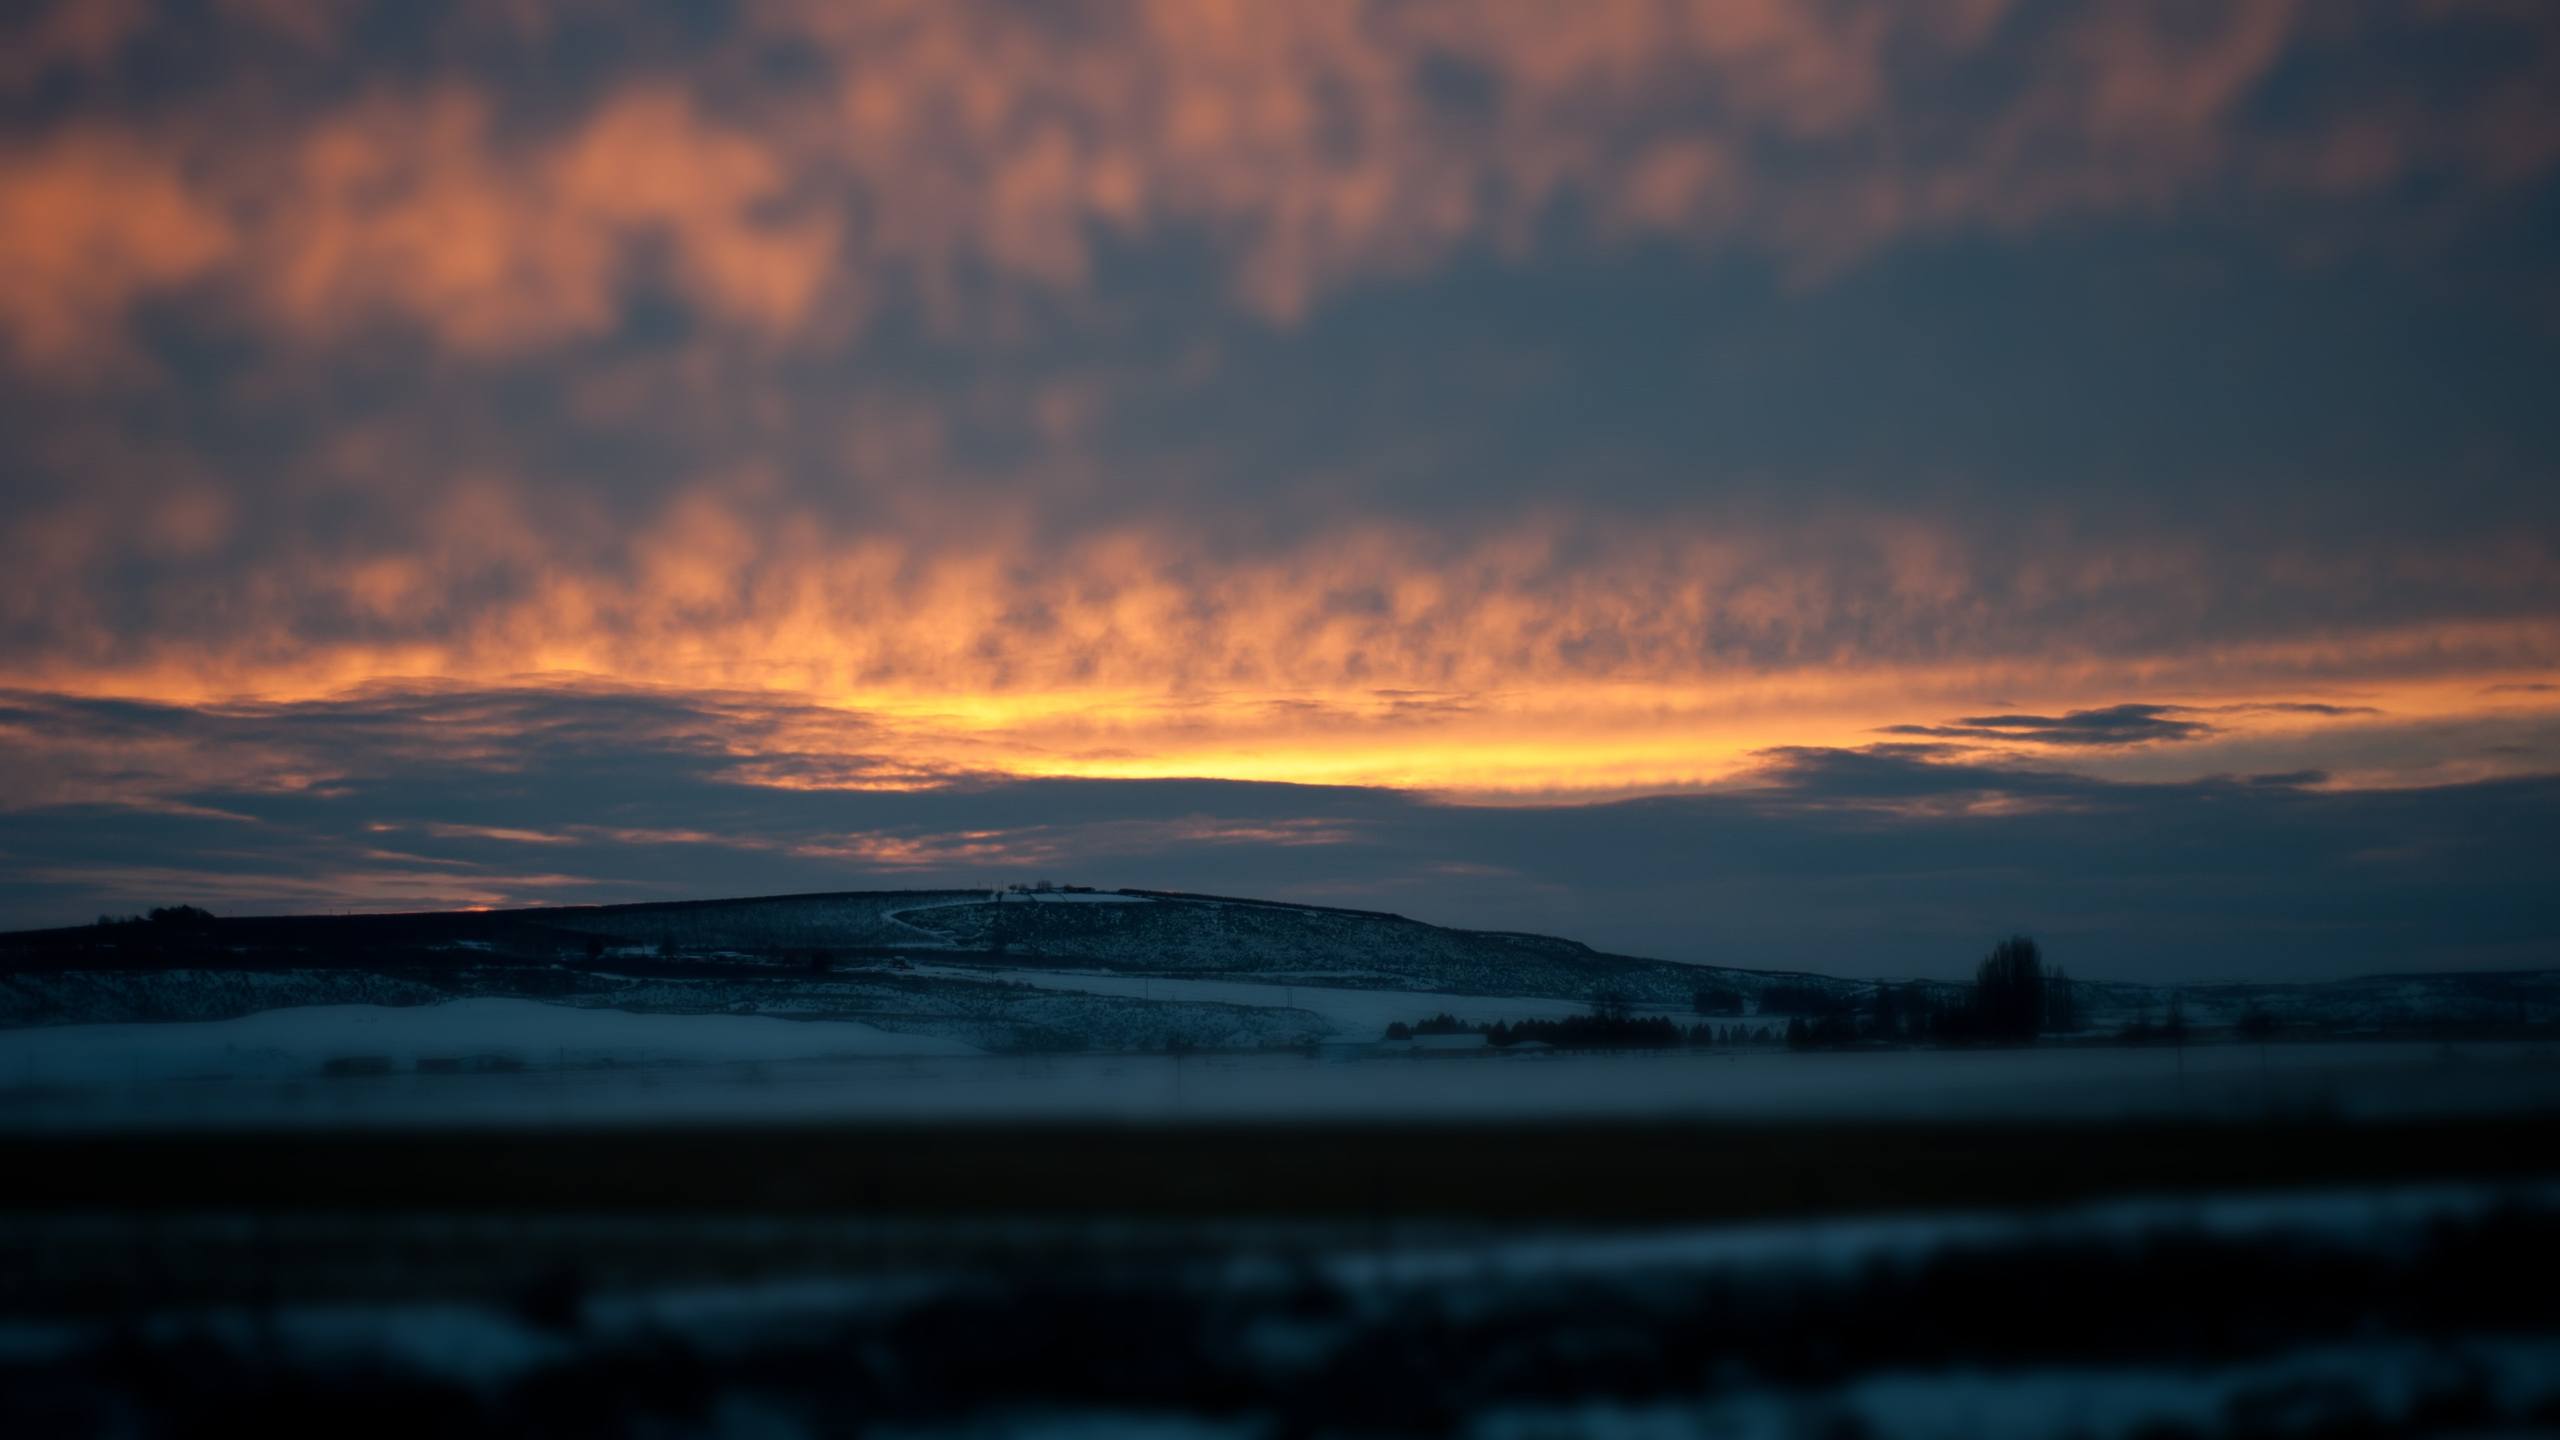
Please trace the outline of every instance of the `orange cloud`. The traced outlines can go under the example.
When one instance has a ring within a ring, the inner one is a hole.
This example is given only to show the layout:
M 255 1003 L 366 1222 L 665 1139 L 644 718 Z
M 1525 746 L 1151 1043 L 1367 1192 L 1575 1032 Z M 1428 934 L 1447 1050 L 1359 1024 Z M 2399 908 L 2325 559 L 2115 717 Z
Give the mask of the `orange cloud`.
M 494 137 L 487 102 L 468 91 L 446 90 L 409 102 L 378 99 L 318 127 L 298 141 L 260 257 L 263 281 L 279 312 L 304 333 L 325 336 L 381 315 L 398 316 L 466 352 L 495 351 L 601 333 L 617 323 L 623 296 L 647 265 L 650 241 L 663 245 L 670 282 L 708 315 L 757 330 L 782 332 L 802 323 L 836 258 L 836 220 L 827 213 L 774 216 L 790 179 L 782 162 L 752 136 L 704 120 L 680 92 L 646 87 L 620 95 L 572 132 L 522 158 Z
M 178 162 L 130 133 L 80 128 L 31 147 L 0 149 L 0 324 L 20 365 L 30 370 L 91 369 L 125 353 L 124 327 L 137 303 L 201 280 L 235 251 L 234 222 L 192 185 Z
M 1007 297 L 1084 295 L 1098 238 L 1205 240 L 1245 309 L 1283 324 L 1360 278 L 1416 272 L 1473 246 L 1518 252 L 1577 212 L 1595 237 L 1657 236 L 1765 254 L 1814 276 L 1906 236 L 2026 228 L 2077 215 L 2156 211 L 2240 192 L 2306 199 L 2370 192 L 2423 173 L 2456 194 L 2531 181 L 2560 160 L 2560 36 L 2510 15 L 2516 65 L 2454 96 L 2396 78 L 2278 129 L 2249 121 L 2245 104 L 2284 60 L 2352 41 L 2358 21 L 2319 7 L 2104 5 L 2055 16 L 1987 0 L 1829 5 L 1601 0 L 1569 7 L 1349 0 L 1269 5 L 1170 0 L 1091 13 L 1004 4 L 843 5 L 772 2 L 701 52 L 620 77 L 558 114 L 458 70 L 295 108 L 289 58 L 338 44 L 332 28 L 288 20 L 296 45 L 245 50 L 235 117 L 169 115 L 105 141 L 77 128 L 51 135 L 0 165 L 14 261 L 0 316 L 21 361 L 40 366 L 103 343 L 136 303 L 217 280 L 233 318 L 320 344 L 393 320 L 468 356 L 556 345 L 612 331 L 634 291 L 662 286 L 713 325 L 751 337 L 838 340 L 882 307 L 908 305 L 945 327 L 1011 315 Z M 37 53 L 98 70 L 143 21 L 116 8 L 64 7 Z M 2398 24 L 2501 23 L 2455 9 L 2396 16 Z M 801 63 L 789 84 L 762 78 L 777 54 Z M 244 25 L 305 13 L 259 4 Z M 507 32 L 456 20 L 482 43 Z
M 1483 252 L 1668 240 L 1820 275 L 1898 240 L 2252 198 L 2356 197 L 2423 176 L 2454 197 L 2540 180 L 2560 158 L 2560 30 L 2504 21 L 2518 62 L 2460 94 L 2399 78 L 2274 126 L 2251 105 L 2286 63 L 2356 43 L 2367 18 L 2313 5 L 2013 7 L 1997 0 L 1530 4 L 1168 1 L 1082 12 L 1027 4 L 756 4 L 716 39 L 531 95 L 432 46 L 374 74 L 346 28 L 262 0 L 238 70 L 158 103 L 115 69 L 153 16 L 64 6 L 13 32 L 0 88 L 71 84 L 74 99 L 0 148 L 0 336 L 27 375 L 147 374 L 136 321 L 168 314 L 264 344 L 244 378 L 213 362 L 151 398 L 220 414 L 231 465 L 154 452 L 111 417 L 11 452 L 41 477 L 0 529 L 0 683 L 85 693 L 273 704 L 399 679 L 507 686 L 531 674 L 754 697 L 699 742 L 753 784 L 909 788 L 974 774 L 1243 776 L 1513 793 L 1679 786 L 1737 773 L 1772 743 L 1866 744 L 1883 727 L 1978 714 L 2319 697 L 2383 709 L 2391 723 L 2523 706 L 2560 663 L 2547 538 L 2258 548 L 2242 574 L 2194 535 L 2037 536 L 2012 547 L 1912 514 L 1522 516 L 1435 525 L 1310 515 L 1287 542 L 1240 545 L 1200 512 L 1179 523 L 1072 513 L 1124 482 L 1086 443 L 1112 387 L 1087 373 L 914 406 L 850 378 L 823 424 L 765 395 L 778 357 L 835 359 L 885 313 L 980 341 L 1042 322 L 1115 326 L 1101 257 L 1117 245 L 1197 246 L 1235 307 L 1286 326 L 1350 287 Z M 307 416 L 276 396 L 389 333 L 431 351 L 312 453 L 292 453 Z M 716 456 L 687 488 L 558 451 L 665 439 L 651 420 L 685 400 L 738 429 L 683 441 Z M 521 357 L 558 355 L 568 435 L 486 403 Z M 454 22 L 510 56 L 542 54 L 545 9 Z M 677 300 L 689 342 L 616 346 L 640 298 Z M 1017 473 L 957 474 L 977 428 L 1042 450 Z M 2374 717 L 2267 712 L 2227 721 L 2234 733 L 2381 725 Z M 258 785 L 327 783 L 282 755 L 257 763 Z M 510 440 L 439 446 L 457 411 Z M 438 388 L 463 371 L 491 388 L 462 404 Z M 296 84 L 325 53 L 347 83 Z M 2441 6 L 2396 23 L 2471 23 Z
M 74 625 L 0 669 L 0 685 L 181 700 L 301 700 L 400 675 L 505 687 L 538 676 L 738 694 L 756 715 L 700 737 L 742 781 L 791 788 L 905 788 L 985 773 L 1120 777 L 1200 775 L 1491 792 L 1605 792 L 1702 783 L 1738 772 L 1771 744 L 1866 745 L 1888 726 L 2004 710 L 2052 714 L 2126 703 L 2219 706 L 2276 699 L 2329 701 L 2336 712 L 2263 710 L 2215 715 L 2222 739 L 2467 718 L 2548 700 L 2519 686 L 2560 671 L 2560 627 L 2537 597 L 2550 558 L 2519 550 L 2509 573 L 2466 555 L 2474 615 L 2344 617 L 2367 576 L 2268 553 L 2252 597 L 2298 613 L 2247 627 L 2195 623 L 2231 609 L 2209 556 L 2162 540 L 2045 545 L 2017 558 L 1913 518 L 1827 516 L 1821 524 L 1524 522 L 1464 538 L 1378 522 L 1350 522 L 1293 547 L 1237 558 L 1172 528 L 1085 536 L 1018 533 L 932 547 L 830 528 L 750 477 L 675 494 L 654 520 L 568 541 L 532 502 L 493 480 L 447 490 L 382 549 L 304 548 L 267 572 L 271 586 L 198 616 L 183 584 L 149 625 L 117 634 Z

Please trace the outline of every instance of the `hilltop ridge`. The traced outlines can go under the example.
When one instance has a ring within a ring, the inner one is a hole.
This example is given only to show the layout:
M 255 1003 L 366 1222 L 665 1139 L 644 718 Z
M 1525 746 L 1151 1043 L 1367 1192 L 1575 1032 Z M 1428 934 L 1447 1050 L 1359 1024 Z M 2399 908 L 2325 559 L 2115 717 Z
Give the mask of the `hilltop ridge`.
M 1450 1011 L 1472 1020 L 1560 1015 L 1600 1003 L 1673 1016 L 1817 1016 L 1877 1004 L 1881 985 L 1943 1005 L 1961 1002 L 1963 987 L 1943 981 L 1886 982 L 1610 954 L 1564 937 L 1440 926 L 1391 912 L 1175 891 L 1073 887 L 1043 890 L 875 890 L 498 910 L 219 918 L 183 908 L 149 919 L 0 935 L 0 1025 L 225 1017 L 305 1004 L 419 1004 L 466 996 L 511 996 L 660 1013 L 752 1013 L 856 1020 L 998 1050 L 1269 1046 L 1375 1034 L 1382 1022 Z M 2306 985 L 2228 984 L 2178 987 L 2082 979 L 2074 984 L 2083 1025 L 2094 1033 L 2156 1018 L 2176 1005 L 2192 1025 L 2212 1029 L 2262 1014 L 2289 1028 L 2342 1033 L 2527 1022 L 2560 1007 L 2560 971 L 2387 976 Z

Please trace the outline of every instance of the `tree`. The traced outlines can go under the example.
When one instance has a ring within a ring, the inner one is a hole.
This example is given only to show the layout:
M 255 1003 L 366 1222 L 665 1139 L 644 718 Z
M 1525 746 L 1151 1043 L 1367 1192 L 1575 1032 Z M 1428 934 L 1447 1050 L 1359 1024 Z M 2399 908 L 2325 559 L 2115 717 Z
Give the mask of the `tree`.
M 1683 1031 L 1670 1019 L 1661 1015 L 1639 1018 L 1590 1014 L 1555 1019 L 1525 1019 L 1513 1024 L 1497 1024 L 1485 1030 L 1489 1043 L 1498 1047 L 1532 1040 L 1560 1049 L 1578 1050 L 1634 1048 L 1647 1049 L 1673 1048 L 1683 1043 Z
M 1873 997 L 1872 1032 L 1877 1039 L 1888 1040 L 1898 1038 L 1901 1030 L 1901 1007 L 1896 989 L 1888 982 L 1878 981 Z
M 2045 983 L 2045 1030 L 2057 1033 L 2076 1032 L 2080 1027 L 2073 984 L 2066 972 L 2056 966 Z
M 2033 1040 L 2044 1022 L 2045 976 L 2037 944 L 2028 936 L 2016 935 L 1999 943 L 1978 965 L 1974 996 L 1974 1019 L 1978 1032 L 1986 1038 L 2019 1041 Z
M 1702 1016 L 1738 1016 L 1743 1014 L 1743 998 L 1739 992 L 1729 987 L 1718 985 L 1701 986 L 1693 993 L 1693 1012 Z
M 1783 982 L 1765 986 L 1761 993 L 1759 1011 L 1762 1015 L 1787 1014 L 1818 1016 L 1834 1013 L 1843 1008 L 1843 1002 L 1828 991 L 1816 985 Z

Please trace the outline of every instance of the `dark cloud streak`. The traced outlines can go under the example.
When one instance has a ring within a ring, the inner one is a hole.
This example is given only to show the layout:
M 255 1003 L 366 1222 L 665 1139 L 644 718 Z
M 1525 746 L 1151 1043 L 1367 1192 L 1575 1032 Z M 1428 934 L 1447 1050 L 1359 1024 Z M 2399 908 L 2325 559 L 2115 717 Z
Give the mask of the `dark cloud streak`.
M 1969 716 L 1945 725 L 1904 724 L 1884 727 L 1883 733 L 1944 738 L 1978 739 L 2051 745 L 2103 747 L 2197 740 L 2217 733 L 2209 723 L 2173 718 L 2193 707 L 2138 703 L 2126 703 L 2054 716 L 2019 714 Z M 2341 714 L 2348 712 L 2332 706 L 2250 707 L 2296 709 L 2306 713 Z
M 301 706 L 284 717 L 14 696 L 5 772 L 13 781 L 47 762 L 39 732 L 96 727 L 134 753 L 168 755 L 180 741 L 213 769 L 164 779 L 154 809 L 66 802 L 0 811 L 0 849 L 14 878 L 0 888 L 0 917 L 31 925 L 190 899 L 230 911 L 472 903 L 564 903 L 1053 878 L 1383 906 L 1448 924 L 1550 931 L 1635 953 L 1858 973 L 1958 975 L 1983 937 L 2027 927 L 2089 976 L 2306 978 L 2367 971 L 2554 963 L 2560 913 L 2545 881 L 2560 856 L 2560 777 L 2368 792 L 2327 789 L 2317 771 L 2140 785 L 1975 759 L 1929 744 L 1772 751 L 1750 781 L 1690 795 L 1536 808 L 1458 806 L 1388 790 L 1231 782 L 956 779 L 912 790 L 785 790 L 743 782 L 716 734 L 728 717 L 705 703 L 662 694 L 440 692 Z M 225 756 L 280 748 L 303 761 L 292 783 L 242 786 L 221 773 Z

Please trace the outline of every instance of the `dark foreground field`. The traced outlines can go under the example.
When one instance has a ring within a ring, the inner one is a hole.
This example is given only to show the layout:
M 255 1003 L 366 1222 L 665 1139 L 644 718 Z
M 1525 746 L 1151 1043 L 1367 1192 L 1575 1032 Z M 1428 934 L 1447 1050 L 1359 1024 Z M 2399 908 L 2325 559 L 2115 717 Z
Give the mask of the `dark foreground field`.
M 14 1177 L 0 1205 L 13 1212 L 684 1212 L 900 1215 L 1371 1218 L 1646 1224 L 1936 1208 L 2042 1206 L 2114 1195 L 2443 1179 L 2494 1180 L 2560 1176 L 2549 1118 L 2531 1113 L 2349 1124 L 2318 1121 L 1717 1124 L 1592 1120 L 1467 1124 L 902 1124 L 579 1129 L 146 1132 L 0 1136 L 0 1169 Z
M 2546 1115 L 2418 1123 L 1225 1125 L 997 1125 L 15 1136 L 0 1143 L 0 1434 L 232 1434 L 240 1424 L 371 1434 L 2341 1436 L 2534 1432 L 2560 1424 L 2560 1168 Z

